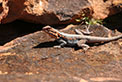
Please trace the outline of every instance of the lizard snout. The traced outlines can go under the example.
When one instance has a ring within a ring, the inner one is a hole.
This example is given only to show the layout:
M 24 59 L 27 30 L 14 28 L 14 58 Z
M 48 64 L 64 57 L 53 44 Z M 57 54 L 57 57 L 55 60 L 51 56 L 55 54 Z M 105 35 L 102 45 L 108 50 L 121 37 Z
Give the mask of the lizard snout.
M 41 29 L 43 30 L 48 30 L 52 28 L 50 26 L 46 26 Z

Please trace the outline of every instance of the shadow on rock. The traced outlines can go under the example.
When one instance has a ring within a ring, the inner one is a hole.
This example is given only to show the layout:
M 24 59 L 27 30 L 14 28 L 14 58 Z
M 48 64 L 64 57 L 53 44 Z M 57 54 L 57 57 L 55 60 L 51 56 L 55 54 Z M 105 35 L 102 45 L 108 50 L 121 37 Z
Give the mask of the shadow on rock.
M 122 12 L 121 12 L 117 14 L 109 17 L 103 20 L 103 22 L 105 22 L 104 26 L 105 26 L 110 29 L 113 30 L 117 29 L 119 32 L 122 32 Z
M 45 48 L 52 47 L 56 45 L 57 45 L 59 44 L 55 41 L 48 41 L 50 42 L 45 42 L 41 43 L 38 45 L 33 48 Z
M 24 22 L 22 21 L 17 21 L 19 20 L 15 21 L 11 23 L 5 24 L 1 24 L 0 27 L 0 45 L 3 45 L 17 38 L 17 37 L 21 37 L 28 34 L 35 32 L 39 30 L 42 30 L 40 29 L 44 26 L 42 25 L 36 24 Z

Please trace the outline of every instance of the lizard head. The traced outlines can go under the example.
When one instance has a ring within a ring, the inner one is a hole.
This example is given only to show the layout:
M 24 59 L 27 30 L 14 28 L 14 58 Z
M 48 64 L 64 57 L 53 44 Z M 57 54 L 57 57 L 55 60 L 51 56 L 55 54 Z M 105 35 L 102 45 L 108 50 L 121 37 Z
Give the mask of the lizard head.
M 46 33 L 50 35 L 48 36 L 54 37 L 52 38 L 58 39 L 59 38 L 59 34 L 58 30 L 55 29 L 49 26 L 46 26 L 41 29 Z

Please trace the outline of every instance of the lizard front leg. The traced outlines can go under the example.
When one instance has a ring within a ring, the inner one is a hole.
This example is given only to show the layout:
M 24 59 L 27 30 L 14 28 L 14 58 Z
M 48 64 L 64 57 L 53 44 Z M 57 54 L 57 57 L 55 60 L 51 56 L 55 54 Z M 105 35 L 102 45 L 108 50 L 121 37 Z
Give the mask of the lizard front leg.
M 60 48 L 64 47 L 67 43 L 67 42 L 61 39 L 56 41 L 60 42 L 58 43 L 62 43 L 59 45 L 53 47 L 55 48 Z
M 85 52 L 88 48 L 90 48 L 86 43 L 85 45 L 86 41 L 87 40 L 82 40 L 78 41 L 77 45 L 79 46 L 77 47 L 82 47 Z

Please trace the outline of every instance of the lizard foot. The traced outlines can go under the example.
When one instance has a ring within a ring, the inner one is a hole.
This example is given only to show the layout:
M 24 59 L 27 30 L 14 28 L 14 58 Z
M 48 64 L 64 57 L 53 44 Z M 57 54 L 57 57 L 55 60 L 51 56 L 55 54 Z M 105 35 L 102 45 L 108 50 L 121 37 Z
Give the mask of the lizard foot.
M 54 46 L 54 48 L 58 48 L 56 49 L 63 48 L 60 46 Z
M 93 31 L 87 31 L 81 30 L 82 33 L 86 35 L 89 35 L 93 33 Z
M 85 26 L 86 30 L 87 31 L 82 30 L 80 31 L 84 34 L 89 35 L 93 33 L 93 31 L 89 31 L 90 25 L 87 26 L 89 27 Z
M 86 51 L 91 47 L 87 46 L 83 46 L 85 47 L 82 47 L 84 51 Z

